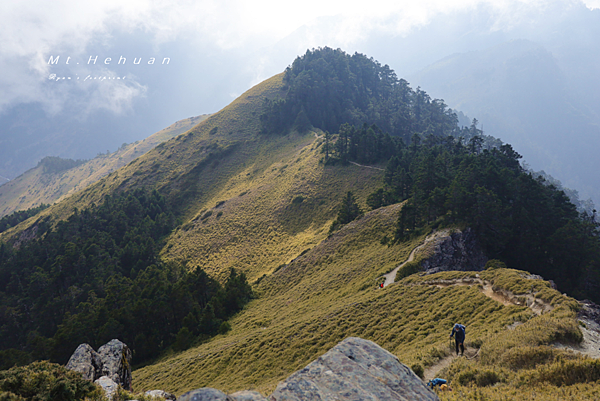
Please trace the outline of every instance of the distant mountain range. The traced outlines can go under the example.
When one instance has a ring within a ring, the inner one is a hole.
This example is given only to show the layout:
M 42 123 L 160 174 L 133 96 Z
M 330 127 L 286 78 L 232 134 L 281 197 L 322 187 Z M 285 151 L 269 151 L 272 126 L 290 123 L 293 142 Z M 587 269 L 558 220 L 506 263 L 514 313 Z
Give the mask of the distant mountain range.
M 0 217 L 19 210 L 24 210 L 44 204 L 53 204 L 63 197 L 81 190 L 112 172 L 117 170 L 161 143 L 188 130 L 209 115 L 204 115 L 179 121 L 143 140 L 130 144 L 124 144 L 115 152 L 97 155 L 94 159 L 76 162 L 49 156 L 43 159 L 36 166 L 0 187 Z M 61 168 L 51 168 L 52 162 L 58 162 L 65 166 Z

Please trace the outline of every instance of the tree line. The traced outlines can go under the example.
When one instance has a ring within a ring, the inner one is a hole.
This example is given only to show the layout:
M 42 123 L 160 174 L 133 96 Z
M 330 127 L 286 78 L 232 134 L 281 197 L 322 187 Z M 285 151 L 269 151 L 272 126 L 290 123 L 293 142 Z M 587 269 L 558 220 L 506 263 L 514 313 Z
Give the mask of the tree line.
M 382 131 L 403 139 L 407 144 L 414 132 L 425 134 L 447 135 L 457 128 L 458 119 L 455 113 L 445 105 L 442 100 L 432 98 L 419 88 L 412 90 L 407 81 L 398 78 L 393 70 L 362 54 L 349 55 L 341 50 L 326 47 L 306 51 L 304 55 L 295 59 L 291 66 L 287 68 L 283 79 L 287 89 L 285 99 L 265 100 L 265 111 L 260 117 L 264 133 L 281 133 L 293 128 L 302 131 L 312 126 L 333 133 L 344 123 L 359 126 L 365 123 L 378 126 Z
M 137 364 L 152 359 L 169 347 L 183 349 L 197 341 L 228 329 L 226 319 L 240 309 L 253 295 L 244 275 L 233 270 L 223 286 L 200 269 L 191 269 L 181 264 L 161 262 L 157 257 L 166 236 L 178 223 L 169 206 L 158 192 L 139 189 L 131 192 L 107 196 L 101 205 L 75 212 L 70 218 L 52 227 L 42 221 L 37 222 L 37 238 L 16 248 L 4 242 L 0 246 L 0 369 L 41 359 L 65 363 L 78 345 L 85 342 L 96 348 L 114 338 L 119 338 L 133 349 Z
M 367 204 L 371 209 L 406 201 L 399 215 L 395 236 L 396 241 L 403 241 L 426 227 L 467 226 L 475 230 L 488 257 L 501 260 L 511 267 L 529 271 L 557 281 L 560 289 L 581 299 L 588 298 L 600 303 L 600 239 L 595 210 L 579 212 L 564 191 L 538 175 L 525 170 L 520 163 L 521 156 L 508 144 L 486 148 L 486 138 L 476 135 L 465 141 L 463 137 L 427 135 L 415 135 L 407 146 L 401 138 L 390 137 L 392 145 L 381 139 L 387 137 L 376 127 L 355 127 L 342 124 L 330 147 L 332 151 L 330 158 L 340 161 L 360 161 L 381 162 L 387 158 L 382 186 L 368 195 Z M 357 144 L 356 149 L 348 150 L 347 142 Z M 379 155 L 372 159 L 364 155 Z M 348 195 L 342 204 L 348 203 Z

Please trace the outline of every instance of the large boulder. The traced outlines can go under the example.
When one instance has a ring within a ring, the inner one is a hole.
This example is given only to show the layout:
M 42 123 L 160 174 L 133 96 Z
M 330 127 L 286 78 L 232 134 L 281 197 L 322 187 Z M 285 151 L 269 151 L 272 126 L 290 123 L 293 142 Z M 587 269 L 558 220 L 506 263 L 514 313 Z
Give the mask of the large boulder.
M 132 356 L 131 350 L 123 343 L 117 339 L 113 339 L 108 343 L 99 348 L 97 353 L 89 344 L 80 344 L 67 363 L 66 368 L 72 370 L 82 373 L 84 379 L 95 381 L 104 376 L 108 377 L 123 388 L 130 391 L 132 390 L 131 362 Z
M 99 348 L 98 352 L 102 363 L 102 375 L 109 377 L 123 388 L 132 391 L 132 384 L 131 365 L 132 353 L 128 346 L 117 339 L 113 339 L 108 343 Z
M 97 384 L 104 390 L 106 397 L 109 401 L 112 401 L 114 397 L 118 390 L 118 384 L 109 377 L 107 376 L 103 376 L 94 381 Z
M 102 364 L 100 356 L 89 344 L 80 344 L 67 363 L 66 368 L 81 373 L 84 379 L 91 381 L 94 381 L 102 375 Z
M 478 271 L 482 270 L 488 260 L 482 249 L 475 233 L 472 229 L 468 228 L 463 231 L 455 230 L 447 235 L 436 238 L 431 246 L 431 256 L 421 261 L 421 267 L 429 274 L 441 271 L 450 271 L 454 270 L 465 271 Z
M 439 400 L 436 394 L 429 390 L 410 368 L 404 365 L 392 354 L 370 341 L 353 337 L 346 339 L 303 369 L 294 373 L 286 380 L 280 383 L 269 399 L 273 401 L 299 401 L 303 400 L 326 401 L 354 401 L 377 400 L 430 401 Z

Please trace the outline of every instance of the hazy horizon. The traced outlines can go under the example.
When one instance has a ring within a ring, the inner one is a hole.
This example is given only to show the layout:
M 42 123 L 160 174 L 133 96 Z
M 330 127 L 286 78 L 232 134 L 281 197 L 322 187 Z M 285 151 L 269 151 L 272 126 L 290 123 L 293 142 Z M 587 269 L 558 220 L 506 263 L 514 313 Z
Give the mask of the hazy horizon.
M 461 0 L 457 1 L 430 1 L 416 5 L 409 2 L 372 2 L 368 4 L 310 1 L 283 7 L 277 2 L 187 2 L 111 1 L 90 5 L 69 1 L 54 3 L 32 1 L 1 5 L 3 23 L 0 27 L 0 36 L 5 44 L 0 50 L 1 79 L 0 126 L 0 175 L 12 179 L 46 156 L 89 158 L 107 150 L 114 151 L 123 143 L 142 139 L 180 119 L 217 111 L 253 85 L 285 69 L 295 58 L 310 48 L 328 46 L 342 49 L 349 53 L 360 52 L 390 66 L 401 77 L 420 77 L 421 71 L 453 55 L 484 50 L 515 39 L 524 39 L 546 46 L 553 55 L 567 54 L 556 45 L 565 26 L 580 28 L 581 19 L 599 14 L 600 1 L 489 1 Z M 547 149 L 527 148 L 523 140 L 524 158 L 531 161 L 534 169 L 547 171 L 568 186 L 576 185 L 584 197 L 600 198 L 592 190 L 596 186 L 583 178 L 568 180 L 572 170 Z M 484 126 L 494 126 L 486 118 L 459 107 L 470 104 L 439 86 L 421 87 L 433 97 L 444 97 L 450 106 L 480 120 Z M 587 100 L 591 124 L 600 112 L 586 91 L 587 83 L 580 83 L 567 76 L 566 80 Z M 580 32 L 571 39 L 593 47 L 598 40 Z M 572 68 L 558 60 L 557 65 L 569 74 Z M 507 141 L 507 133 L 489 132 Z

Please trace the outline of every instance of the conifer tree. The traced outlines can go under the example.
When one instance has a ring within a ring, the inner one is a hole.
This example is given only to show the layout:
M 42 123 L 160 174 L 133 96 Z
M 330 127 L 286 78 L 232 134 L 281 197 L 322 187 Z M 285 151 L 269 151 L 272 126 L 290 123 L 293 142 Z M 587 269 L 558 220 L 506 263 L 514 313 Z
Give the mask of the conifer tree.
M 353 193 L 350 190 L 339 205 L 337 217 L 330 229 L 330 233 L 338 229 L 342 226 L 350 222 L 355 220 L 363 215 L 363 213 L 359 206 Z

